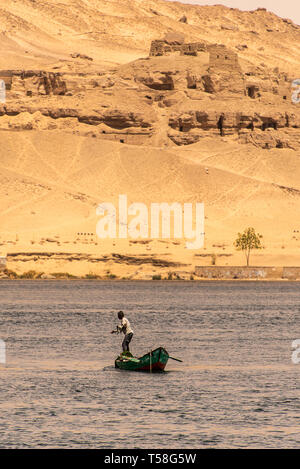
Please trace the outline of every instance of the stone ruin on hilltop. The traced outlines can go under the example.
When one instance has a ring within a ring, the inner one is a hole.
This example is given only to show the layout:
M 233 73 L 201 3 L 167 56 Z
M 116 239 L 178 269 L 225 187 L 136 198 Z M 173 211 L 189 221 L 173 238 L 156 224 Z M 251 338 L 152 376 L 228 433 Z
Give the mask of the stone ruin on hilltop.
M 184 110 L 172 112 L 169 118 L 169 138 L 178 145 L 194 143 L 208 133 L 212 134 L 230 135 L 237 132 L 241 142 L 251 143 L 262 148 L 270 148 L 299 147 L 300 137 L 299 129 L 300 125 L 299 116 L 292 107 L 293 105 L 289 99 L 291 95 L 291 80 L 286 73 L 281 72 L 277 69 L 268 69 L 262 64 L 256 67 L 250 63 L 245 62 L 243 71 L 237 53 L 222 44 L 209 44 L 204 41 L 200 42 L 186 43 L 182 34 L 169 33 L 161 40 L 152 41 L 150 49 L 149 58 L 155 59 L 155 67 L 150 65 L 148 75 L 141 75 L 140 81 L 148 87 L 158 91 L 184 92 L 189 99 Z M 206 96 L 200 93 L 207 93 L 214 96 L 214 106 L 210 106 L 210 110 L 203 109 L 200 102 Z M 176 104 L 170 93 L 168 98 L 164 97 L 165 106 L 171 106 Z M 249 98 L 258 102 L 255 108 L 250 103 Z M 199 108 L 195 109 L 195 101 L 199 102 Z M 164 60 L 169 57 L 173 60 Z
M 209 52 L 209 67 L 214 68 L 230 69 L 232 71 L 241 72 L 241 69 L 238 58 L 238 54 L 228 49 L 225 45 L 215 44 L 208 44 L 204 42 L 185 43 L 183 35 L 176 33 L 167 33 L 163 40 L 156 40 L 152 41 L 149 54 L 150 57 L 168 56 L 172 55 L 191 56 L 197 57 L 199 53 Z
M 224 68 L 241 72 L 241 69 L 238 58 L 238 54 L 228 49 L 225 45 L 219 44 L 208 44 L 204 42 L 185 43 L 183 35 L 176 33 L 167 33 L 163 40 L 156 40 L 152 41 L 149 54 L 150 57 L 168 56 L 172 55 L 189 56 L 193 56 L 197 57 L 200 53 L 209 52 L 209 67 L 214 68 Z
M 150 57 L 159 56 L 172 55 L 170 54 L 197 56 L 199 52 L 207 52 L 207 46 L 205 42 L 188 43 L 184 43 L 184 36 L 178 33 L 167 33 L 164 39 L 160 40 L 156 40 L 152 41 L 149 55 Z
M 279 74 L 274 74 L 274 79 L 272 83 L 264 78 L 261 71 L 256 73 L 251 72 L 243 73 L 239 60 L 239 55 L 222 44 L 209 44 L 204 41 L 200 42 L 186 43 L 183 35 L 178 33 L 167 33 L 163 40 L 156 40 L 152 41 L 149 54 L 150 58 L 156 57 L 173 56 L 190 56 L 195 57 L 195 67 L 197 64 L 197 58 L 205 53 L 209 55 L 207 66 L 207 73 L 197 74 L 191 74 L 187 69 L 187 88 L 199 89 L 212 94 L 217 94 L 222 92 L 244 96 L 247 96 L 253 99 L 259 98 L 263 93 L 272 93 L 285 100 L 290 92 L 290 83 L 287 77 L 280 77 Z M 171 72 L 168 76 L 168 83 L 163 83 L 161 89 L 167 89 L 172 90 L 176 89 Z
M 225 70 L 226 69 L 232 71 L 230 72 L 235 72 L 242 73 L 241 67 L 239 63 L 238 54 L 230 50 L 224 45 L 215 44 L 213 45 L 208 45 L 207 49 L 209 53 L 209 65 L 210 69 L 217 68 Z
M 249 61 L 240 62 L 238 53 L 221 44 L 210 44 L 205 41 L 186 43 L 183 34 L 173 32 L 165 34 L 164 39 L 152 41 L 149 56 L 135 61 L 108 72 L 101 70 L 83 71 L 0 70 L 0 78 L 6 85 L 6 101 L 0 105 L 0 117 L 4 115 L 2 129 L 66 128 L 65 122 L 59 122 L 66 118 L 73 118 L 72 122 L 65 121 L 70 131 L 119 142 L 138 145 L 172 141 L 180 146 L 194 143 L 207 136 L 213 137 L 237 134 L 240 142 L 252 144 L 262 148 L 300 148 L 300 123 L 299 106 L 291 103 L 291 78 L 277 68 L 271 70 L 262 64 L 255 66 Z M 86 96 L 98 101 L 93 109 L 87 108 L 83 99 L 82 106 L 77 104 L 77 99 Z M 162 113 L 166 123 L 165 127 L 158 125 Z M 25 112 L 29 114 L 22 120 L 17 117 Z M 40 121 L 40 113 L 48 120 Z M 82 124 L 88 124 L 90 129 L 83 128 Z

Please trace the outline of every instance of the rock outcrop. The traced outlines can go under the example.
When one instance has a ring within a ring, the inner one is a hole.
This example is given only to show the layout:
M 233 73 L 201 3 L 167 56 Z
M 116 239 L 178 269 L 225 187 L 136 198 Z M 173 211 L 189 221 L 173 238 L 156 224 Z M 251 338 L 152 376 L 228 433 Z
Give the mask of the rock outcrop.
M 0 129 L 27 130 L 35 129 L 44 130 L 64 129 L 79 134 L 133 144 L 148 144 L 157 135 L 161 144 L 191 145 L 207 135 L 215 137 L 236 134 L 240 143 L 256 145 L 262 148 L 298 148 L 300 121 L 297 105 L 293 104 L 290 99 L 292 78 L 278 68 L 268 69 L 263 63 L 258 66 L 242 61 L 237 52 L 221 44 L 211 44 L 206 41 L 186 43 L 181 32 L 168 32 L 162 40 L 151 41 L 150 57 L 137 60 L 110 72 L 88 71 L 78 73 L 69 71 L 62 72 L 35 70 L 1 70 L 0 77 L 6 84 L 7 102 L 0 107 Z M 76 53 L 71 57 L 89 60 L 84 54 Z M 162 119 L 167 125 L 164 131 L 160 126 Z
M 66 82 L 62 78 L 61 73 L 29 70 L 0 70 L 0 79 L 3 79 L 6 85 L 6 89 L 11 92 L 15 96 L 20 96 L 24 95 L 28 96 L 39 95 L 62 95 L 66 94 L 67 90 Z

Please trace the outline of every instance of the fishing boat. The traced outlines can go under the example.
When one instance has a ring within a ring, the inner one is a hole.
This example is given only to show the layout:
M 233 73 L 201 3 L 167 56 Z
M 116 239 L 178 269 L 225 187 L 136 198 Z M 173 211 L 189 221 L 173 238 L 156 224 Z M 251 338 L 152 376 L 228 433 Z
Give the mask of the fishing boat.
M 123 352 L 115 361 L 115 367 L 124 370 L 138 371 L 157 372 L 165 371 L 164 370 L 169 358 L 171 358 L 166 350 L 162 347 L 158 347 L 158 348 L 147 353 L 139 358 L 135 357 L 129 352 Z M 178 361 L 182 361 L 177 359 L 176 359 Z

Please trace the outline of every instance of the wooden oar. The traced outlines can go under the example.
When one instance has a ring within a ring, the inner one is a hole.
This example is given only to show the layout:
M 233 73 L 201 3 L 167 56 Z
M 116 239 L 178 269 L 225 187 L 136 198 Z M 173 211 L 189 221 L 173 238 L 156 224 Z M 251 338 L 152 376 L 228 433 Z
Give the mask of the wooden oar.
M 179 362 L 183 362 L 184 361 L 170 356 L 169 357 L 169 358 Z

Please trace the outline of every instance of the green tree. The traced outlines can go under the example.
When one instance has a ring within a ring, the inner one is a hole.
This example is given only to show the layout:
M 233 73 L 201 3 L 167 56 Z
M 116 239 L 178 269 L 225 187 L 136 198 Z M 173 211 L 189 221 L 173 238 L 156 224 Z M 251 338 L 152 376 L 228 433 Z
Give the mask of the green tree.
M 238 236 L 234 243 L 235 248 L 244 252 L 246 257 L 247 265 L 248 267 L 249 265 L 250 254 L 253 249 L 262 249 L 263 245 L 262 247 L 261 241 L 262 237 L 263 236 L 258 233 L 256 233 L 254 228 L 249 227 L 245 229 L 243 233 L 238 233 Z

